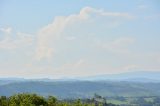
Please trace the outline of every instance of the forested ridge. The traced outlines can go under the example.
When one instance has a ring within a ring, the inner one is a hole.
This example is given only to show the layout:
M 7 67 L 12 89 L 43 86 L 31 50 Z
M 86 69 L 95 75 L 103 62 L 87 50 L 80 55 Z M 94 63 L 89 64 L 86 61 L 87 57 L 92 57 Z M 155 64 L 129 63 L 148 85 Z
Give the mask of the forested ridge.
M 20 82 L 12 82 L 4 84 L 0 84 L 0 95 L 9 96 L 10 96 L 16 93 L 25 93 L 23 92 L 34 93 L 39 94 L 43 96 L 54 95 L 57 97 L 64 98 L 90 98 L 94 96 L 94 93 L 96 93 L 102 96 L 116 96 L 133 97 L 152 96 L 160 96 L 160 83 L 144 83 L 124 82 L 120 82 L 100 81 L 96 82 L 86 81 L 56 81 L 52 82 L 36 81 L 26 81 L 22 82 L 18 81 Z
M 160 83 L 152 83 L 128 82 L 123 81 L 119 82 L 107 81 L 53 81 L 49 82 L 45 81 L 36 81 L 27 80 L 23 81 L 2 81 L 0 84 L 0 106 L 116 106 L 160 106 Z

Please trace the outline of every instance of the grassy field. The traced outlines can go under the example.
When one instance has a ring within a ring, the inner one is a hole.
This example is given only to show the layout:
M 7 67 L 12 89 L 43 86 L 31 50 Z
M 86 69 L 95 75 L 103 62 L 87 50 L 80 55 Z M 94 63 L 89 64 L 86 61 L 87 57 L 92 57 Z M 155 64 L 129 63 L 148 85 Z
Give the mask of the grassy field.
M 109 103 L 115 104 L 118 105 L 129 105 L 136 106 L 141 104 L 141 106 L 146 106 L 144 105 L 151 106 L 154 104 L 157 106 L 159 106 L 160 104 L 160 98 L 159 100 L 160 97 L 125 97 L 127 98 L 123 97 L 110 97 L 112 98 L 108 98 L 107 101 Z
M 109 100 L 106 102 L 118 105 L 126 104 L 130 104 L 129 103 L 128 101 L 123 101 L 111 99 L 112 100 Z

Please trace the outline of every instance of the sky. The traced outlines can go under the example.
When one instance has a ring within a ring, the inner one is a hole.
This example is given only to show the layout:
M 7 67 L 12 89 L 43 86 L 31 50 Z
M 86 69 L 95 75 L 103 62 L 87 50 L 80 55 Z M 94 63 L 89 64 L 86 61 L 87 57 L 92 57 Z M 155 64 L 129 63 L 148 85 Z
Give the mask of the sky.
M 0 3 L 0 78 L 8 77 L 31 78 L 51 78 L 55 79 L 60 78 L 73 78 L 91 76 L 109 74 L 116 74 L 125 72 L 142 71 L 160 71 L 160 1 L 158 0 L 1 0 Z

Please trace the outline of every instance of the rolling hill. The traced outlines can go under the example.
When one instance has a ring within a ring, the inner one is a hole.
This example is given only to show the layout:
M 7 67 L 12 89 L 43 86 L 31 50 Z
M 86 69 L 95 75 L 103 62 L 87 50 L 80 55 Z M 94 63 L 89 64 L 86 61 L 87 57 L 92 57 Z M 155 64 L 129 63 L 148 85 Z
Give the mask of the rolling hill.
M 12 95 L 16 93 L 21 93 L 25 92 L 30 93 L 35 93 L 46 96 L 50 95 L 54 95 L 61 98 L 79 98 L 90 97 L 94 95 L 95 93 L 99 94 L 103 96 L 123 96 L 127 97 L 148 96 L 160 96 L 160 83 L 144 83 L 126 82 L 107 82 L 99 81 L 95 82 L 87 81 L 61 81 L 51 82 L 33 81 L 29 81 L 25 82 L 18 82 L 0 85 L 0 95 L 4 95 L 8 96 Z
M 160 73 L 158 72 L 146 72 L 143 71 L 139 72 L 134 72 L 117 74 L 109 75 L 92 76 L 83 78 L 71 79 L 34 79 L 14 78 L 0 78 L 0 95 L 4 95 L 9 96 L 18 93 L 22 93 L 26 92 L 31 93 L 36 93 L 44 96 L 53 95 L 54 95 L 60 98 L 81 98 L 92 97 L 95 93 L 99 94 L 103 96 L 120 96 L 129 97 L 150 96 L 160 96 L 160 77 L 159 79 Z

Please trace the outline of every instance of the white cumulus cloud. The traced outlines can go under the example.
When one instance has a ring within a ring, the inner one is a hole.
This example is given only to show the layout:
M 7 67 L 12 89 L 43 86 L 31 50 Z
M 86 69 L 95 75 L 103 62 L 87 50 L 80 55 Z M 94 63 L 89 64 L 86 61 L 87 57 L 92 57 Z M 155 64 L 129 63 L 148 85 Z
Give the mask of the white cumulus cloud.
M 111 19 L 113 18 L 114 20 L 118 19 L 117 20 L 124 18 L 122 19 L 132 19 L 133 17 L 133 16 L 127 13 L 113 12 L 107 12 L 101 9 L 97 9 L 89 7 L 85 7 L 80 10 L 79 14 L 72 14 L 68 16 L 61 16 L 55 17 L 54 21 L 46 26 L 39 30 L 38 35 L 37 46 L 35 54 L 36 59 L 39 60 L 46 58 L 51 58 L 53 55 L 55 50 L 54 45 L 55 45 L 54 42 L 58 40 L 61 36 L 62 33 L 66 33 L 64 32 L 63 32 L 65 28 L 69 27 L 69 25 L 76 26 L 78 22 L 79 23 L 84 22 L 84 23 L 90 21 L 90 20 L 94 20 L 95 16 L 102 17 L 106 17 L 106 20 L 108 19 L 107 17 L 111 17 Z M 109 23 L 111 25 L 115 24 L 115 21 L 113 21 Z M 96 20 L 96 22 L 100 21 L 101 20 Z

